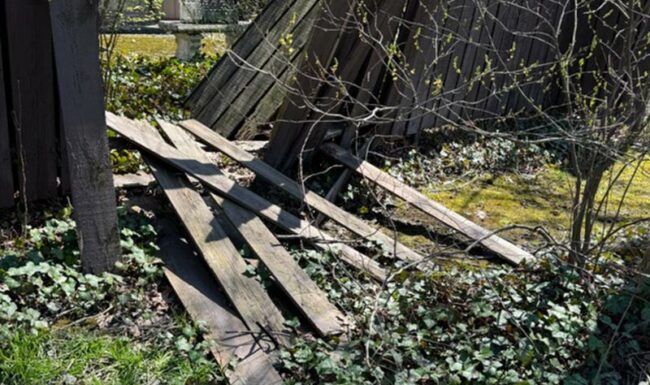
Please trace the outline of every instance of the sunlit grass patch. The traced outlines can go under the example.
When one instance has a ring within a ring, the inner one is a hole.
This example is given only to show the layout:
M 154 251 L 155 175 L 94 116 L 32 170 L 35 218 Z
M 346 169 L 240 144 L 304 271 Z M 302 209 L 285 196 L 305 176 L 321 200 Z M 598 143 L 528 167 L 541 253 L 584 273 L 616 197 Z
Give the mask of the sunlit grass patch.
M 176 48 L 176 44 L 174 35 L 166 34 L 155 35 L 135 34 L 121 34 L 117 36 L 116 48 L 116 52 L 123 55 L 130 55 L 132 54 L 153 57 L 165 57 L 174 56 Z M 223 34 L 208 34 L 204 36 L 203 42 L 202 53 L 209 55 L 222 55 L 227 48 L 226 41 Z
M 19 331 L 7 333 L 0 344 L 0 384 L 113 384 L 120 385 L 160 383 L 175 384 L 208 383 L 213 377 L 214 366 L 205 360 L 194 362 L 174 349 L 155 342 L 146 342 L 134 340 L 128 337 L 119 337 L 99 334 L 85 329 L 69 329 L 62 331 L 42 331 L 35 334 Z

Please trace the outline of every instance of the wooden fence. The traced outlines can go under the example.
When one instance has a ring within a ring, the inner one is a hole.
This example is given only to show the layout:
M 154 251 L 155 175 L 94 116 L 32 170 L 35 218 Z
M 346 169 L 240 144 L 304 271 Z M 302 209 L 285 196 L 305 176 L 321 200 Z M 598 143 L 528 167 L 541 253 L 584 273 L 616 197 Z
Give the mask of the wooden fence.
M 259 132 L 260 127 L 273 127 L 271 141 L 265 160 L 283 171 L 288 170 L 302 150 L 315 148 L 332 128 L 371 129 L 380 134 L 400 137 L 416 135 L 421 129 L 461 122 L 477 122 L 509 116 L 528 116 L 552 109 L 561 109 L 567 97 L 562 91 L 557 62 L 573 38 L 572 2 L 568 0 L 301 0 L 272 0 L 228 55 L 222 59 L 189 99 L 193 117 L 227 137 L 249 138 Z M 589 71 L 606 66 L 608 54 L 601 52 L 589 53 L 594 36 L 606 42 L 615 37 L 613 31 L 622 16 L 614 5 L 596 6 L 591 16 L 580 13 L 575 43 L 576 55 L 584 55 L 587 67 L 580 79 L 573 79 L 583 93 L 589 93 L 596 83 Z
M 13 207 L 15 203 L 54 198 L 63 194 L 71 194 L 84 271 L 98 273 L 112 268 L 120 253 L 115 194 L 109 157 L 99 56 L 97 0 L 5 0 L 0 4 L 0 208 Z
M 10 207 L 14 205 L 14 196 L 18 190 L 33 200 L 51 198 L 69 190 L 67 163 L 62 155 L 64 143 L 60 128 L 59 102 L 55 90 L 55 69 L 48 1 L 4 1 L 0 13 L 0 201 L 0 207 Z
M 316 148 L 336 119 L 351 126 L 370 126 L 380 135 L 413 136 L 423 129 L 452 123 L 474 121 L 511 115 L 523 115 L 539 108 L 543 110 L 560 105 L 562 100 L 554 70 L 559 50 L 555 33 L 562 3 L 555 1 L 452 0 L 444 2 L 433 0 L 376 0 L 363 2 L 363 11 L 359 11 L 349 0 L 323 0 L 326 8 L 314 30 L 307 51 L 310 56 L 299 68 L 294 93 L 287 98 L 279 112 L 265 161 L 286 172 L 293 165 L 299 153 Z M 334 68 L 337 72 L 323 74 L 323 69 Z M 335 19 L 340 28 L 332 28 Z M 370 18 L 364 23 L 362 17 Z

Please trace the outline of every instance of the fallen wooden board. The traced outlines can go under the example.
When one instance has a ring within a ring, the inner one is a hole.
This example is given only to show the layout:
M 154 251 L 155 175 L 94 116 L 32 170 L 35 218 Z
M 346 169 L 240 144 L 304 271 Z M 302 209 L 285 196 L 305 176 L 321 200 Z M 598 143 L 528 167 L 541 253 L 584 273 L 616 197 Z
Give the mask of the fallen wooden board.
M 161 162 L 145 157 L 160 185 L 204 259 L 250 330 L 256 333 L 270 332 L 283 344 L 288 345 L 288 339 L 280 335 L 285 331 L 284 318 L 260 284 L 252 277 L 246 277 L 247 265 L 216 220 L 211 210 L 204 201 L 200 193 L 193 190 L 183 175 L 175 175 L 166 168 Z
M 179 229 L 170 221 L 161 221 L 162 225 L 159 231 L 158 243 L 165 266 L 164 272 L 172 287 L 189 314 L 195 322 L 200 322 L 207 330 L 206 338 L 215 342 L 211 347 L 211 352 L 227 376 L 230 384 L 251 385 L 282 384 L 282 379 L 273 366 L 270 358 L 264 351 L 269 346 L 260 346 L 260 342 L 255 339 L 244 323 L 229 307 L 227 299 L 203 262 L 198 255 L 194 254 L 192 247 L 182 239 Z M 238 362 L 230 373 L 228 367 L 235 358 Z
M 322 336 L 328 336 L 342 334 L 344 330 L 343 325 L 345 317 L 338 309 L 329 302 L 326 296 L 302 269 L 262 221 L 254 214 L 240 206 L 218 196 L 214 195 L 213 199 L 221 206 L 226 216 L 244 238 L 247 243 L 276 279 L 277 283 Z M 162 130 L 175 147 L 202 162 L 210 162 L 211 160 L 199 145 L 190 135 L 177 126 L 163 121 L 158 121 Z
M 356 157 L 344 149 L 332 143 L 321 145 L 322 151 L 355 171 L 365 178 L 389 191 L 449 227 L 465 235 L 514 264 L 518 264 L 525 260 L 535 260 L 534 256 L 502 238 L 485 229 L 434 201 L 382 171 L 368 162 Z
M 339 224 L 360 237 L 369 239 L 377 242 L 397 257 L 408 262 L 422 262 L 425 258 L 379 230 L 374 228 L 355 216 L 347 212 L 321 196 L 305 188 L 295 181 L 253 155 L 239 148 L 227 139 L 195 120 L 182 121 L 180 125 L 201 140 L 214 147 L 247 168 L 253 171 L 259 176 L 277 186 L 295 198 L 302 200 L 309 206 L 324 215 L 332 219 Z
M 169 145 L 160 138 L 146 134 L 132 121 L 107 112 L 107 126 L 133 143 L 143 150 L 155 156 L 170 165 L 192 175 L 210 188 L 283 228 L 311 240 L 315 246 L 323 249 L 341 253 L 340 257 L 345 262 L 367 273 L 372 277 L 381 281 L 385 280 L 387 275 L 384 269 L 376 262 L 343 243 L 337 242 L 331 237 L 311 225 L 236 183 L 224 175 L 214 163 L 199 162 L 186 155 L 182 152 Z
M 119 188 L 148 187 L 151 183 L 155 182 L 155 178 L 150 174 L 143 172 L 138 172 L 138 173 L 115 175 L 113 175 L 114 187 Z

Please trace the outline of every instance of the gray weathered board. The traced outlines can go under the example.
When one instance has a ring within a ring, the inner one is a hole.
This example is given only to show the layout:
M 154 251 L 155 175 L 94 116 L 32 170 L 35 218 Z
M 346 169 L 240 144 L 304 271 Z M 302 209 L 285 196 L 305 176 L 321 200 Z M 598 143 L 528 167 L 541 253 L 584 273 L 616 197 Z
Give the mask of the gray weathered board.
M 345 317 L 338 309 L 329 302 L 326 295 L 317 286 L 302 269 L 263 222 L 253 213 L 213 193 L 213 198 L 221 207 L 227 218 L 231 222 L 254 252 L 275 278 L 278 286 L 282 288 L 286 294 L 322 336 L 337 335 L 343 333 L 344 329 Z M 200 162 L 211 163 L 212 161 L 207 154 L 190 135 L 177 126 L 163 121 L 159 121 L 162 130 L 176 148 L 193 157 Z
M 183 173 L 178 174 L 158 159 L 147 156 L 147 161 L 151 166 L 153 173 L 194 243 L 214 275 L 250 330 L 256 333 L 268 333 L 286 346 L 290 343 L 283 334 L 285 330 L 283 316 L 261 285 L 254 277 L 247 276 L 247 265 L 218 222 L 209 206 L 205 202 L 201 194 L 193 189 Z M 152 126 L 148 131 L 142 133 L 143 137 L 148 137 L 153 141 L 164 141 Z M 142 131 L 144 127 L 140 125 Z
M 179 151 L 165 142 L 145 133 L 132 121 L 107 112 L 107 122 L 109 127 L 148 153 L 153 155 L 168 164 L 191 175 L 203 183 L 207 187 L 221 194 L 283 228 L 308 239 L 317 247 L 339 253 L 341 260 L 367 273 L 372 277 L 381 281 L 386 280 L 387 272 L 376 262 L 345 244 L 337 241 L 308 222 L 298 218 L 285 210 L 241 186 L 227 177 L 212 163 L 208 164 L 197 161 Z
M 449 227 L 467 236 L 473 241 L 482 245 L 512 263 L 518 264 L 525 260 L 532 261 L 534 256 L 495 234 L 483 228 L 440 204 L 429 199 L 422 194 L 364 160 L 360 159 L 338 146 L 330 143 L 320 147 L 327 154 L 355 171 L 371 182 L 375 183 L 390 192 L 405 200 L 405 201 Z
M 253 155 L 242 150 L 226 139 L 195 120 L 183 121 L 181 126 L 203 141 L 230 157 L 262 178 L 277 186 L 295 198 L 305 202 L 310 207 L 333 220 L 358 236 L 378 242 L 385 250 L 399 258 L 409 262 L 422 262 L 424 257 L 385 234 L 379 229 L 374 228 L 355 216 L 347 212 L 326 199 L 311 191 L 267 164 Z
M 226 297 L 199 255 L 195 254 L 193 248 L 184 238 L 174 221 L 163 219 L 159 229 L 158 243 L 165 266 L 165 274 L 182 303 L 194 321 L 202 324 L 207 330 L 207 338 L 215 342 L 211 347 L 211 352 L 226 374 L 232 385 L 263 385 L 282 384 L 282 379 L 273 366 L 271 358 L 265 351 L 270 349 L 269 345 L 256 339 L 230 306 Z M 237 361 L 232 371 L 228 366 L 236 360 Z
M 319 12 L 318 0 L 272 0 L 261 14 L 249 27 L 226 55 L 219 61 L 192 94 L 188 100 L 193 116 L 229 138 L 235 137 L 240 129 L 252 129 L 248 126 L 254 122 L 265 123 L 269 121 L 279 106 L 286 91 L 278 88 L 277 79 L 287 83 L 293 73 L 292 69 L 310 34 L 311 25 Z

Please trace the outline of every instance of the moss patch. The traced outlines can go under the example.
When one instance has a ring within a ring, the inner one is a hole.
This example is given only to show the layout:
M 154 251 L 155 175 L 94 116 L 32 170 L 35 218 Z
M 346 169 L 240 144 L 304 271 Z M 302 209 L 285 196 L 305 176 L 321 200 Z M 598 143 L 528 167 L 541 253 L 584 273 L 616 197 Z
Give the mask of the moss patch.
M 447 191 L 438 192 L 430 189 L 423 191 L 426 195 L 489 229 L 494 229 L 514 224 L 520 224 L 530 226 L 543 226 L 556 236 L 564 235 L 570 223 L 572 196 L 572 189 L 576 179 L 567 172 L 554 167 L 550 167 L 534 176 L 528 176 L 511 173 L 495 176 L 486 176 L 469 185 L 464 181 L 456 181 Z M 650 215 L 650 157 L 643 162 L 629 189 L 619 220 L 634 220 Z M 603 221 L 609 221 L 615 216 L 617 205 L 634 173 L 634 164 L 625 169 L 609 193 L 611 203 L 603 213 Z M 611 173 L 612 177 L 620 171 L 623 165 L 618 163 Z M 601 197 L 605 195 L 608 182 L 602 184 Z

